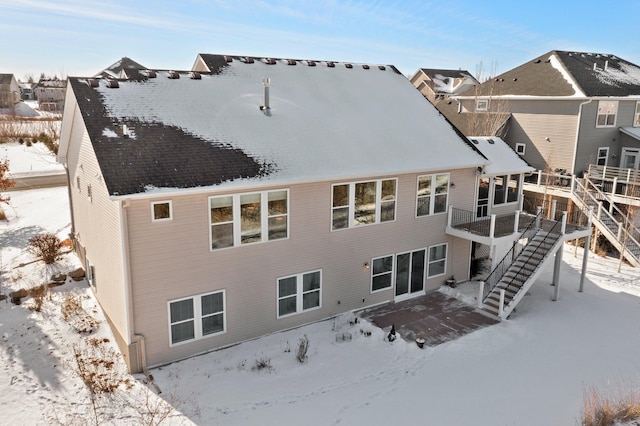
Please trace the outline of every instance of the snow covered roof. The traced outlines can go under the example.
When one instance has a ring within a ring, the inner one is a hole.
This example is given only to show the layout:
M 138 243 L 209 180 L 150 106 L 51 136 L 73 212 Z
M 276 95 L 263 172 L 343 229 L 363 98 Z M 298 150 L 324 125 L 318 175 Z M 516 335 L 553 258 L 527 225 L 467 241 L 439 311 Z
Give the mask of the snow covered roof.
M 111 196 L 153 191 L 162 188 L 233 187 L 349 179 L 406 173 L 483 166 L 487 161 L 394 67 L 336 62 L 229 57 L 217 55 L 198 55 L 204 62 L 217 64 L 211 73 L 157 71 L 157 77 L 138 81 L 120 81 L 117 88 L 110 88 L 103 82 L 94 87 L 88 79 L 69 78 Z M 269 78 L 269 108 L 266 108 L 264 78 Z
M 527 164 L 505 141 L 498 137 L 476 137 L 474 136 L 469 138 L 475 145 L 483 155 L 489 159 L 490 163 L 484 167 L 483 175 L 492 175 L 490 176 L 509 174 L 533 172 L 535 169 Z
M 640 67 L 623 59 L 611 54 L 581 52 L 559 51 L 554 50 L 544 54 L 515 68 L 484 82 L 479 87 L 481 96 L 553 96 L 576 97 L 623 97 L 640 95 Z
M 93 76 L 96 77 L 111 78 L 134 79 L 140 79 L 141 74 L 140 71 L 148 69 L 146 67 L 127 57 L 122 57 L 122 58 Z
M 418 71 L 426 76 L 430 83 L 429 85 L 435 93 L 450 94 L 459 94 L 480 83 L 467 71 L 463 70 L 433 69 L 422 68 Z
M 635 139 L 640 141 L 640 127 L 622 127 L 618 130 L 623 133 Z

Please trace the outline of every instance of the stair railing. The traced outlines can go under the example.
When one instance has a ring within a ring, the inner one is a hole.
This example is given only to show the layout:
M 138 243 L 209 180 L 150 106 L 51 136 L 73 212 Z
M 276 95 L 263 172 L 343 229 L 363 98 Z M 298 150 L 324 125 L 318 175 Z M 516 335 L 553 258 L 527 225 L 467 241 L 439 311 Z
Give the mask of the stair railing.
M 589 179 L 585 179 L 586 185 L 583 185 L 578 179 L 574 179 L 575 183 L 574 194 L 585 205 L 581 207 L 589 207 L 589 203 L 585 200 L 590 200 L 593 204 L 595 215 L 598 221 L 608 229 L 617 241 L 621 248 L 624 246 L 624 250 L 635 258 L 635 260 L 640 262 L 640 230 L 629 221 L 624 213 L 616 206 L 614 202 Z M 603 208 L 600 200 L 605 200 L 609 202 L 610 210 Z M 622 221 L 618 221 L 612 212 L 615 212 Z
M 500 281 L 512 263 L 527 245 L 519 242 L 524 239 L 528 239 L 537 232 L 540 225 L 540 221 L 542 214 L 542 208 L 539 208 L 534 220 L 531 221 L 514 242 L 511 248 L 494 268 L 489 275 L 484 281 L 482 300 L 486 299 L 486 298 Z
M 509 290 L 514 284 L 515 278 L 522 278 L 530 275 L 529 272 L 522 274 L 525 266 L 530 264 L 530 260 L 537 254 L 542 254 L 542 261 L 548 253 L 550 249 L 550 247 L 544 247 L 551 241 L 551 248 L 560 237 L 562 232 L 559 228 L 558 231 L 561 231 L 552 239 L 548 237 L 554 234 L 555 229 L 562 227 L 563 219 L 561 219 L 556 221 L 549 231 L 546 231 L 546 235 L 536 244 L 528 244 L 525 249 L 531 246 L 533 249 L 525 258 L 521 259 L 522 263 L 513 276 L 508 280 L 500 280 L 506 283 L 504 290 Z

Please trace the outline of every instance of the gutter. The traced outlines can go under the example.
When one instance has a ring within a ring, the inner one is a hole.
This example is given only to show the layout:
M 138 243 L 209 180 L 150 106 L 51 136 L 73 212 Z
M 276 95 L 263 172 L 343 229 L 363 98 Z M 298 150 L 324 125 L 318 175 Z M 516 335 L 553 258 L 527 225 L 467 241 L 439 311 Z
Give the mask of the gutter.
M 580 130 L 582 116 L 582 112 L 583 106 L 588 104 L 592 102 L 594 98 L 592 98 L 579 104 L 578 116 L 575 142 L 573 152 L 572 166 L 571 175 L 575 174 L 577 155 Z

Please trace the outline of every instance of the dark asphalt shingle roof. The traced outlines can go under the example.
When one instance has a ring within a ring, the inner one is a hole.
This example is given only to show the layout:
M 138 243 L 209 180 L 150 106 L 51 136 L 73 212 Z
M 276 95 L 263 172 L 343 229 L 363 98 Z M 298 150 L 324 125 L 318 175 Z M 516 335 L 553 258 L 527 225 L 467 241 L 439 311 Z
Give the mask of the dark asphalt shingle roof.
M 462 95 L 495 96 L 511 95 L 532 96 L 585 96 L 589 97 L 604 96 L 610 96 L 614 97 L 640 95 L 640 67 L 634 64 L 610 54 L 559 51 L 553 50 L 484 82 L 478 87 L 478 91 L 467 91 Z

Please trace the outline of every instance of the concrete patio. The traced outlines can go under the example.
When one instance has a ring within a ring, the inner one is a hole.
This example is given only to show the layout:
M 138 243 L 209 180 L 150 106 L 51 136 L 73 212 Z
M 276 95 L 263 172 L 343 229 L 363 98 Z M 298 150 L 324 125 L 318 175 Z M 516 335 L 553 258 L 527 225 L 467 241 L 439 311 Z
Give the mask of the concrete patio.
M 357 315 L 363 318 L 388 332 L 393 324 L 398 335 L 408 341 L 414 341 L 419 337 L 425 339 L 425 346 L 435 346 L 453 340 L 479 329 L 498 323 L 499 321 L 481 313 L 468 304 L 464 302 L 439 291 L 433 291 L 421 296 L 399 302 L 392 302 L 379 306 L 361 311 Z

